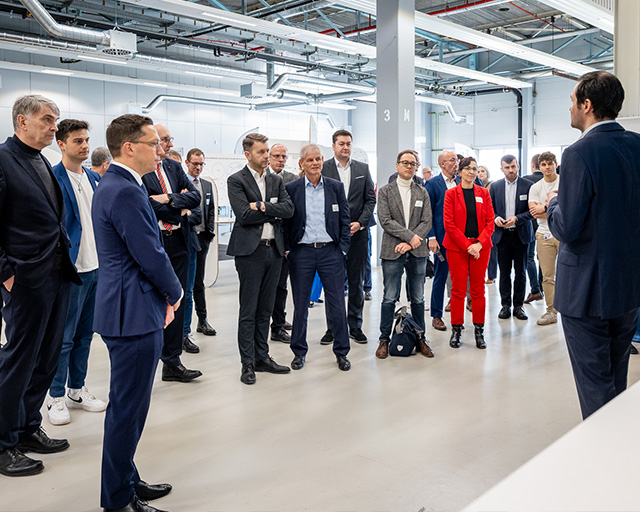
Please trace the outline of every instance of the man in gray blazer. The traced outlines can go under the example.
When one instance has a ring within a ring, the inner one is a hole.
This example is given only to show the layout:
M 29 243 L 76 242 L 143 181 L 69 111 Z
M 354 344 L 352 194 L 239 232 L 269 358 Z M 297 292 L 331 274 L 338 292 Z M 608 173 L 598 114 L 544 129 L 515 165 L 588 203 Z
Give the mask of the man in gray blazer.
M 275 293 L 284 255 L 284 243 L 280 219 L 293 217 L 294 207 L 280 177 L 273 173 L 267 173 L 268 153 L 267 137 L 256 132 L 247 135 L 243 141 L 244 154 L 248 161 L 245 167 L 228 178 L 227 186 L 229 201 L 236 217 L 229 243 L 227 254 L 235 257 L 235 264 L 240 283 L 239 298 L 238 341 L 242 364 L 241 381 L 246 384 L 254 384 L 256 380 L 255 372 L 288 373 L 291 368 L 279 365 L 270 357 L 267 339 L 270 319 L 274 307 Z
M 346 261 L 346 271 L 349 290 L 348 297 L 348 324 L 350 337 L 358 343 L 367 343 L 367 337 L 362 331 L 362 313 L 364 305 L 364 288 L 365 266 L 368 255 L 368 241 L 370 220 L 376 205 L 375 189 L 367 164 L 351 159 L 352 137 L 351 133 L 346 130 L 338 130 L 332 135 L 334 157 L 324 162 L 322 175 L 343 182 L 351 216 L 351 242 Z M 327 316 L 327 331 L 321 340 L 321 344 L 328 344 L 333 342 L 330 320 Z
M 387 357 L 396 303 L 400 296 L 401 285 L 403 270 L 407 275 L 408 294 L 411 302 L 411 314 L 424 333 L 425 328 L 424 307 L 424 287 L 426 262 L 429 252 L 425 239 L 431 228 L 432 218 L 429 196 L 424 188 L 416 184 L 413 179 L 418 163 L 412 150 L 404 150 L 398 154 L 396 166 L 398 179 L 380 188 L 378 195 L 378 219 L 383 231 L 383 236 L 380 255 L 382 262 L 384 289 L 381 311 L 379 346 L 375 356 L 382 359 Z M 426 357 L 434 356 L 423 334 L 416 348 Z

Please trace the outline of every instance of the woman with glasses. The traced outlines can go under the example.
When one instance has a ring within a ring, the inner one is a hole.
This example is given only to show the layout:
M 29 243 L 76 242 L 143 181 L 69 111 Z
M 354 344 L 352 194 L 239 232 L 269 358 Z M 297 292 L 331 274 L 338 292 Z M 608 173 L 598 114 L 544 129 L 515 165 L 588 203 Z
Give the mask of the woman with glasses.
M 472 317 L 475 330 L 475 339 L 477 348 L 482 349 L 487 348 L 484 336 L 485 302 L 484 281 L 492 245 L 491 237 L 495 228 L 494 221 L 495 216 L 489 193 L 486 188 L 473 184 L 477 174 L 477 163 L 473 157 L 462 158 L 459 165 L 460 184 L 445 193 L 443 219 L 444 217 L 445 236 L 443 244 L 447 251 L 447 257 L 452 280 L 451 315 L 452 331 L 450 342 L 451 348 L 459 348 L 462 328 L 464 321 L 464 302 L 468 283 L 473 305 Z

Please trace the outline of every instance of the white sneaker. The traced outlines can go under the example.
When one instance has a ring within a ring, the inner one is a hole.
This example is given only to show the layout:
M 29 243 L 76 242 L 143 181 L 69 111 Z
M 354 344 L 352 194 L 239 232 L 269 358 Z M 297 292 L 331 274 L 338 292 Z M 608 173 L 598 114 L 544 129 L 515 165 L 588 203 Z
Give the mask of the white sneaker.
M 70 423 L 71 419 L 69 411 L 65 403 L 65 396 L 53 398 L 51 396 L 47 402 L 48 417 L 51 425 L 64 425 Z
M 542 316 L 537 322 L 538 325 L 549 325 L 555 323 L 557 323 L 557 314 L 553 312 L 547 312 L 542 315 Z
M 105 410 L 107 406 L 107 403 L 97 398 L 89 392 L 85 386 L 81 389 L 69 389 L 66 398 L 66 403 L 69 408 L 81 408 L 86 411 L 93 412 L 100 412 Z

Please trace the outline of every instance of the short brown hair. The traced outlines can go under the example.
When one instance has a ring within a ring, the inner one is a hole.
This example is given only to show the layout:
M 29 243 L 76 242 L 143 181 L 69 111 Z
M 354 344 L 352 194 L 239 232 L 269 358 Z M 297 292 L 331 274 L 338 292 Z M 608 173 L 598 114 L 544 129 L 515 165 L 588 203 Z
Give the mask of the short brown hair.
M 243 151 L 250 151 L 254 144 L 257 142 L 267 143 L 269 139 L 264 135 L 257 133 L 250 133 L 244 138 L 242 143 Z
M 532 156 L 531 160 L 531 164 L 534 169 L 539 169 L 540 157 L 542 155 L 538 154 L 536 154 Z
M 347 130 L 341 129 L 333 133 L 332 138 L 332 143 L 336 143 L 338 137 L 341 136 L 347 136 L 353 139 L 353 138 L 352 134 Z
M 596 120 L 609 119 L 615 119 L 621 110 L 625 95 L 624 89 L 621 83 L 617 77 L 610 73 L 602 71 L 595 71 L 584 74 L 580 77 L 575 90 L 576 102 L 581 105 L 588 99 L 590 100 L 593 108 L 593 114 Z
M 74 119 L 64 119 L 58 123 L 58 130 L 55 135 L 57 141 L 66 142 L 70 133 L 75 131 L 82 130 L 89 130 L 89 124 L 85 121 Z
M 557 163 L 557 160 L 555 154 L 551 152 L 545 152 L 539 155 L 539 163 L 544 162 L 542 161 Z
M 415 150 L 407 149 L 402 151 L 398 154 L 396 161 L 396 163 L 399 163 L 401 158 L 404 154 L 412 154 L 416 160 L 416 163 L 420 162 L 417 154 Z
M 202 155 L 204 158 L 204 152 L 198 148 L 193 148 L 188 151 L 188 152 L 186 156 L 186 161 L 191 161 L 191 157 L 194 156 L 198 156 Z
M 471 162 L 473 162 L 477 163 L 476 159 L 473 157 L 465 157 L 467 158 L 462 158 L 459 163 L 459 170 L 461 170 L 465 168 L 470 166 Z
M 142 127 L 149 126 L 153 126 L 153 121 L 150 117 L 134 114 L 124 114 L 114 119 L 107 128 L 106 133 L 106 139 L 109 150 L 113 157 L 120 157 L 122 145 L 126 142 L 136 142 L 145 135 Z

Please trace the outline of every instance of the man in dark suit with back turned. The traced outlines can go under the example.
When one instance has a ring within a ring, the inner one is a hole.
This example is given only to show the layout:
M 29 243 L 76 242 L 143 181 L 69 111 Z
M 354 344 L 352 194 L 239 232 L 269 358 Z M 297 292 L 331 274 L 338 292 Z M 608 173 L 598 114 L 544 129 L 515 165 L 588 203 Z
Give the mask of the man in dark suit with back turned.
M 94 195 L 92 213 L 96 244 L 100 265 L 96 300 L 95 331 L 101 334 L 108 348 L 111 364 L 110 396 L 105 421 L 103 448 L 101 505 L 106 511 L 141 512 L 158 511 L 143 501 L 162 497 L 172 491 L 169 484 L 150 485 L 141 480 L 133 459 L 143 430 L 149 407 L 153 382 L 163 345 L 163 329 L 173 321 L 184 292 L 163 247 L 156 217 L 148 200 L 141 176 L 154 171 L 162 153 L 157 133 L 150 118 L 137 115 L 123 115 L 113 120 L 106 131 L 106 140 L 114 161 L 103 177 Z
M 532 182 L 518 177 L 519 166 L 516 157 L 512 155 L 504 155 L 501 160 L 501 168 L 506 178 L 493 182 L 490 189 L 491 200 L 494 207 L 496 229 L 493 236 L 493 242 L 497 247 L 500 272 L 500 291 L 502 308 L 498 315 L 499 319 L 508 319 L 511 315 L 512 296 L 511 271 L 513 266 L 515 273 L 513 287 L 513 317 L 524 321 L 528 319 L 523 307 L 526 285 L 526 263 L 528 246 L 535 239 L 532 222 L 533 218 L 528 207 L 528 195 Z
M 242 366 L 241 381 L 246 384 L 254 384 L 256 380 L 255 372 L 288 373 L 290 368 L 276 363 L 269 355 L 268 337 L 269 333 L 269 323 L 273 310 L 284 250 L 281 219 L 292 217 L 294 208 L 279 175 L 265 171 L 268 165 L 268 137 L 257 133 L 250 133 L 243 139 L 243 150 L 248 163 L 245 167 L 228 178 L 227 186 L 229 201 L 236 217 L 230 239 L 227 253 L 234 257 L 240 283 L 239 298 L 238 341 Z
M 53 142 L 59 110 L 53 101 L 39 95 L 27 95 L 17 99 L 13 106 L 12 117 L 15 134 L 0 145 L 0 278 L 4 305 L 3 313 L 7 343 L 0 351 L 0 473 L 9 476 L 32 475 L 43 470 L 43 462 L 26 457 L 23 452 L 50 453 L 62 451 L 69 447 L 67 440 L 50 439 L 41 427 L 40 409 L 56 372 L 61 349 L 69 298 L 70 282 L 82 284 L 69 255 L 70 242 L 64 226 L 63 197 L 50 165 L 40 151 Z
M 327 312 L 332 324 L 335 338 L 333 349 L 340 370 L 348 371 L 351 365 L 347 357 L 350 348 L 343 293 L 345 260 L 351 241 L 351 216 L 342 183 L 322 175 L 323 158 L 319 146 L 312 144 L 301 148 L 299 163 L 304 172 L 304 178 L 289 183 L 286 187 L 295 206 L 296 215 L 285 222 L 285 243 L 288 253 L 294 304 L 294 317 L 291 346 L 294 356 L 291 366 L 295 371 L 303 368 L 308 349 L 307 336 L 308 306 L 315 273 L 319 274 L 324 286 Z
M 188 266 L 188 246 L 194 242 L 192 234 L 193 227 L 188 218 L 193 214 L 200 215 L 200 194 L 195 187 L 188 179 L 180 164 L 165 156 L 155 172 L 144 174 L 143 182 L 149 194 L 149 199 L 157 218 L 163 238 L 164 247 L 182 287 L 186 289 Z M 162 380 L 167 381 L 188 382 L 203 375 L 200 371 L 188 369 L 183 365 L 180 358 L 183 345 L 184 301 L 175 314 L 175 319 L 164 332 Z M 164 155 L 173 147 L 171 134 L 164 125 L 156 124 L 155 128 L 158 133 Z
M 640 239 L 640 135 L 626 130 L 615 121 L 624 101 L 624 90 L 618 79 L 610 73 L 598 71 L 582 75 L 572 93 L 571 126 L 583 132 L 579 140 L 565 150 L 562 157 L 562 179 L 557 193 L 551 192 L 547 215 L 549 227 L 554 237 L 560 241 L 557 265 L 554 305 L 561 315 L 583 417 L 587 417 L 626 389 L 630 348 L 640 305 L 640 273 L 637 269 Z
M 349 335 L 358 343 L 367 343 L 367 337 L 362 331 L 362 315 L 364 304 L 364 287 L 365 267 L 368 256 L 368 247 L 369 225 L 376 203 L 375 190 L 368 165 L 351 159 L 352 141 L 352 134 L 346 130 L 338 130 L 332 135 L 334 157 L 323 163 L 322 175 L 342 182 L 349 205 L 351 220 L 351 241 L 346 262 L 346 268 L 348 287 L 348 319 Z M 322 344 L 330 344 L 333 340 L 331 320 L 327 312 L 327 330 L 321 341 Z

